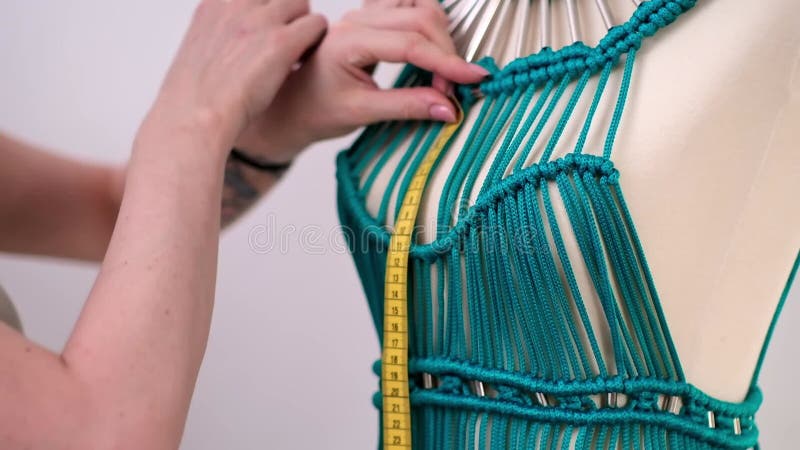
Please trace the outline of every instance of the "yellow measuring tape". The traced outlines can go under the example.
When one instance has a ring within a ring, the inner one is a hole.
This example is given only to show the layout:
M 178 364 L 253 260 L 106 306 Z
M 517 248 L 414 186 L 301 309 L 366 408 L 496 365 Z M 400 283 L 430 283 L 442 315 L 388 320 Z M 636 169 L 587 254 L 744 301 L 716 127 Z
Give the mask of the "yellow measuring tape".
M 410 246 L 422 196 L 432 169 L 438 157 L 459 128 L 463 120 L 463 114 L 458 103 L 454 100 L 458 117 L 456 122 L 444 125 L 437 138 L 414 175 L 408 189 L 404 195 L 390 242 L 390 247 L 387 255 L 384 308 L 384 327 L 382 369 L 383 421 L 383 449 L 388 450 L 411 449 L 411 413 L 409 397 L 408 362 L 408 263 Z

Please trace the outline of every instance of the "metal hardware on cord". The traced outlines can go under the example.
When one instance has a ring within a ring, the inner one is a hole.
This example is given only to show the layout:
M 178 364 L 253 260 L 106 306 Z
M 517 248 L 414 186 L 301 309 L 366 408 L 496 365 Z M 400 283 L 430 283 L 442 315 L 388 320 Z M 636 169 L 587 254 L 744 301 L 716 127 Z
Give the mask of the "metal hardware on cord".
M 713 411 L 709 411 L 707 412 L 708 424 L 709 428 L 713 428 L 712 429 L 716 428 L 716 417 L 714 412 Z

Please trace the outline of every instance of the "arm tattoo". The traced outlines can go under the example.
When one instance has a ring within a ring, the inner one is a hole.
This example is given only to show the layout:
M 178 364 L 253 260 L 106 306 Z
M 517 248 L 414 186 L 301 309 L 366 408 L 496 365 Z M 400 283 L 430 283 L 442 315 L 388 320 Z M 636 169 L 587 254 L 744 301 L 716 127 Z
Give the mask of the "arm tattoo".
M 225 169 L 224 185 L 222 196 L 221 222 L 223 227 L 228 225 L 253 205 L 260 198 L 261 192 L 246 178 L 241 162 L 228 157 Z

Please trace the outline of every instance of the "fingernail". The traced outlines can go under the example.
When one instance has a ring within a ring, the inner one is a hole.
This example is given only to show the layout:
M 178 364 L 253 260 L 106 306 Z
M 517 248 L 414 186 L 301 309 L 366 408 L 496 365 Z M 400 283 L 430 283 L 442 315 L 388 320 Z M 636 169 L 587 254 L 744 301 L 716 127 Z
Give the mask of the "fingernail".
M 470 64 L 470 70 L 472 70 L 475 74 L 480 76 L 485 77 L 490 75 L 490 72 L 488 70 L 481 66 L 476 64 Z
M 454 112 L 451 109 L 444 105 L 436 104 L 431 106 L 429 111 L 432 118 L 435 120 L 451 123 L 456 121 L 456 117 Z

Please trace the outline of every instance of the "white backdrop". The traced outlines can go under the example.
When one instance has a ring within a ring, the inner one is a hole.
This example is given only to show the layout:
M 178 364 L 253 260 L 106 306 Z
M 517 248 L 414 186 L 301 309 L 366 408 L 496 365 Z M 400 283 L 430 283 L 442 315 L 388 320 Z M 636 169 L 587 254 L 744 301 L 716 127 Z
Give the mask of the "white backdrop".
M 379 351 L 358 280 L 349 258 L 331 233 L 337 226 L 333 156 L 349 142 L 344 139 L 317 145 L 302 157 L 281 185 L 251 213 L 224 234 L 222 238 L 216 309 L 206 359 L 202 369 L 182 448 L 186 450 L 238 449 L 368 449 L 376 446 L 376 416 L 370 401 L 378 382 L 369 369 Z M 135 131 L 150 104 L 191 15 L 196 0 L 155 1 L 59 0 L 3 0 L 0 4 L 0 129 L 73 156 L 104 162 L 122 162 L 127 156 Z M 56 351 L 62 347 L 96 276 L 95 266 L 0 255 L 0 281 L 18 305 L 28 336 Z M 784 311 L 761 379 L 766 398 L 760 417 L 764 449 L 796 448 L 792 436 L 800 422 L 795 404 L 800 400 L 793 375 L 800 369 L 794 344 L 800 339 L 800 292 L 795 289 Z M 248 237 L 265 227 L 283 229 L 284 247 L 266 253 L 252 249 Z M 314 7 L 334 20 L 360 0 L 315 0 Z M 308 224 L 321 233 L 321 242 L 299 230 Z M 334 248 L 326 248 L 332 235 Z

